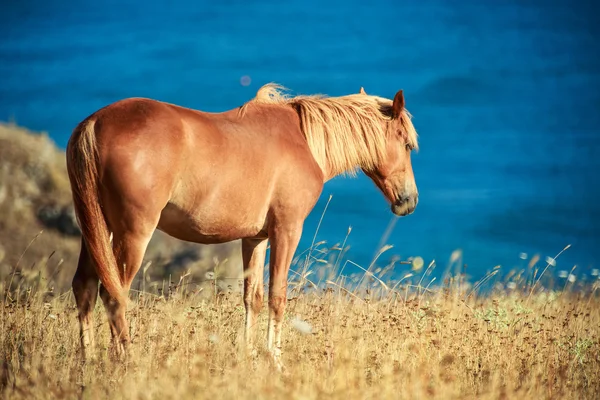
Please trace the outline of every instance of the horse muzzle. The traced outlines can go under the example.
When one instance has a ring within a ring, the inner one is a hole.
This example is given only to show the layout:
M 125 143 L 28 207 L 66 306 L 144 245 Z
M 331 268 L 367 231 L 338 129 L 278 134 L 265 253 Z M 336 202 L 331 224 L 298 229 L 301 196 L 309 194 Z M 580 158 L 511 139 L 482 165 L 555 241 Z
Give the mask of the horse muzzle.
M 418 194 L 413 196 L 409 196 L 403 197 L 395 201 L 391 206 L 391 210 L 395 215 L 400 216 L 405 216 L 413 213 L 418 203 Z

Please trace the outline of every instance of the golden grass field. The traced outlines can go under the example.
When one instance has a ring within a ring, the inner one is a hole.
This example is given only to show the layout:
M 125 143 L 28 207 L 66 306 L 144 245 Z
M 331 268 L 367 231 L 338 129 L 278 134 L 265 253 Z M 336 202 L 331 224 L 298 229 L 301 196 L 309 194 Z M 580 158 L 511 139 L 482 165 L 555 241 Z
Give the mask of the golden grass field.
M 384 399 L 600 399 L 600 307 L 598 270 L 586 282 L 552 281 L 553 260 L 544 264 L 534 255 L 525 269 L 503 274 L 495 268 L 480 281 L 469 283 L 459 257 L 452 256 L 446 272 L 434 282 L 435 263 L 424 269 L 423 259 L 393 261 L 381 270 L 375 263 L 357 276 L 345 276 L 344 244 L 327 249 L 318 242 L 305 253 L 299 253 L 290 273 L 289 300 L 283 334 L 284 373 L 275 372 L 265 349 L 267 308 L 260 314 L 257 340 L 258 358 L 247 357 L 243 341 L 244 310 L 239 291 L 241 273 L 239 247 L 234 243 L 223 247 L 186 245 L 159 235 L 152 240 L 145 262 L 132 291 L 128 314 L 133 341 L 128 359 L 118 361 L 111 355 L 109 327 L 100 300 L 95 309 L 96 361 L 84 363 L 80 357 L 77 313 L 70 286 L 81 241 L 42 224 L 35 215 L 41 206 L 69 207 L 70 195 L 63 154 L 45 135 L 39 135 L 8 123 L 0 126 L 0 393 L 0 399 L 185 399 L 189 398 Z
M 79 398 L 86 399 L 286 398 L 401 399 L 433 398 L 505 399 L 592 399 L 600 397 L 600 303 L 594 289 L 587 292 L 532 290 L 495 291 L 485 297 L 477 297 L 450 282 L 436 290 L 400 285 L 394 290 L 347 291 L 337 286 L 339 279 L 326 289 L 304 293 L 291 290 L 283 336 L 284 373 L 276 373 L 265 350 L 267 309 L 261 313 L 258 331 L 258 359 L 247 358 L 243 344 L 244 309 L 239 293 L 224 293 L 201 299 L 197 293 L 176 289 L 167 297 L 134 292 L 128 313 L 133 341 L 127 361 L 111 357 L 109 330 L 101 303 L 96 306 L 96 360 L 85 364 L 80 360 L 77 315 L 71 291 L 45 301 L 45 292 L 23 287 L 4 299 L 2 304 L 0 381 L 5 399 Z

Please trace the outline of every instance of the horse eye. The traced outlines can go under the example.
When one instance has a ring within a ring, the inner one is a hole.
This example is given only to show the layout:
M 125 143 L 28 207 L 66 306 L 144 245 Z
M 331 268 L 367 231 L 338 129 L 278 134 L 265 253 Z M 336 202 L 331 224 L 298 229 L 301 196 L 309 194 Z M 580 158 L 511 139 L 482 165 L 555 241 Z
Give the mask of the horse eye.
M 407 143 L 405 146 L 406 146 L 406 150 L 411 151 L 413 149 L 411 145 Z

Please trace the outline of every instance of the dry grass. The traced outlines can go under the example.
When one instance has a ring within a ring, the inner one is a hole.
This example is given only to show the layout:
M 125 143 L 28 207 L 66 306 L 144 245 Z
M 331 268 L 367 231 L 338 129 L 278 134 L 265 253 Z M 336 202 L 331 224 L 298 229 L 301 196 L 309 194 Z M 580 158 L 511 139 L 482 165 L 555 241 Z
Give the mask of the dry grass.
M 36 246 L 31 247 L 21 260 L 21 265 L 30 266 L 48 257 L 49 249 L 56 252 L 54 259 L 63 259 L 67 266 L 76 265 L 80 240 L 76 237 L 66 237 L 58 232 L 44 227 L 37 218 L 37 211 L 44 206 L 55 206 L 60 207 L 69 203 L 71 198 L 64 157 L 47 135 L 34 133 L 12 124 L 0 124 L 0 216 L 0 279 L 4 279 L 11 270 L 8 266 L 14 266 L 23 253 L 25 247 L 41 230 L 46 231 L 36 239 Z M 57 276 L 60 281 L 63 276 Z
M 600 394 L 600 304 L 594 292 L 576 293 L 541 290 L 529 297 L 527 292 L 497 292 L 481 298 L 467 297 L 466 293 L 442 288 L 435 294 L 405 286 L 376 300 L 358 292 L 350 293 L 331 284 L 329 289 L 302 294 L 292 290 L 283 337 L 283 359 L 287 368 L 284 374 L 275 373 L 264 349 L 267 313 L 263 310 L 259 319 L 258 361 L 254 364 L 244 354 L 242 333 L 244 311 L 239 294 L 222 294 L 207 300 L 180 290 L 168 299 L 150 294 L 134 294 L 129 312 L 133 341 L 129 361 L 115 361 L 110 356 L 108 327 L 102 306 L 96 308 L 97 361 L 83 365 L 79 357 L 77 314 L 71 292 L 44 303 L 43 292 L 22 290 L 3 301 L 0 358 L 3 362 L 0 380 L 6 398 L 140 398 L 144 399 L 165 398 L 388 398 L 598 398 Z
M 342 274 L 363 268 L 344 262 L 345 243 L 326 250 L 319 242 L 295 261 L 283 339 L 284 374 L 275 373 L 265 350 L 266 309 L 259 315 L 258 360 L 249 359 L 244 352 L 243 337 L 244 310 L 239 293 L 222 293 L 223 288 L 239 289 L 240 253 L 221 253 L 213 263 L 214 246 L 200 258 L 191 247 L 178 247 L 160 236 L 151 243 L 149 251 L 155 270 L 143 268 L 134 287 L 145 291 L 133 291 L 128 315 L 133 341 L 128 361 L 113 360 L 106 315 L 99 301 L 94 313 L 97 347 L 95 362 L 84 363 L 80 359 L 77 314 L 69 282 L 74 272 L 79 239 L 48 231 L 32 240 L 42 227 L 35 217 L 36 208 L 48 200 L 67 205 L 71 198 L 64 180 L 64 155 L 44 136 L 39 137 L 14 126 L 0 125 L 0 210 L 5 216 L 0 223 L 0 398 L 19 399 L 76 398 L 80 399 L 115 398 L 167 399 L 172 398 L 463 398 L 576 399 L 600 397 L 600 307 L 597 271 L 587 287 L 568 283 L 554 284 L 545 273 L 554 260 L 537 268 L 538 256 L 532 257 L 527 268 L 500 280 L 497 268 L 473 286 L 462 280 L 459 253 L 453 254 L 448 270 L 457 277 L 434 286 L 433 265 L 423 269 L 423 259 L 413 259 L 411 271 L 402 274 L 394 261 L 381 270 L 375 263 L 353 278 Z M 390 281 L 391 269 L 396 266 L 395 276 L 404 276 L 400 282 Z M 483 287 L 494 288 L 485 296 L 477 295 Z M 204 273 L 218 264 L 217 272 Z

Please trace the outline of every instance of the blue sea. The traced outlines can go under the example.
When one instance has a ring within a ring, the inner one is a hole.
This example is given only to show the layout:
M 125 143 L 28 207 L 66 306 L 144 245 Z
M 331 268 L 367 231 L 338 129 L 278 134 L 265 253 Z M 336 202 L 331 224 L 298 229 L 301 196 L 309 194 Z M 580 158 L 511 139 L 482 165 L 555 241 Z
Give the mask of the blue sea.
M 600 23 L 595 3 L 576 1 L 355 1 L 182 1 L 178 2 L 40 1 L 4 2 L 0 16 L 0 120 L 11 120 L 30 129 L 46 131 L 63 148 L 75 124 L 99 108 L 125 97 L 144 96 L 212 112 L 231 110 L 251 98 L 263 83 L 277 82 L 300 94 L 322 93 L 335 96 L 358 92 L 362 85 L 368 93 L 391 97 L 402 88 L 420 138 L 420 151 L 412 157 L 420 198 L 415 214 L 395 221 L 383 197 L 368 178 L 336 178 L 326 184 L 321 199 L 306 223 L 299 251 L 309 248 L 328 200 L 332 196 L 315 241 L 342 242 L 350 226 L 348 259 L 366 267 L 382 243 L 394 245 L 382 257 L 382 262 L 395 255 L 405 259 L 418 256 L 445 266 L 454 250 L 460 249 L 469 274 L 475 280 L 499 264 L 505 270 L 524 265 L 531 256 L 551 257 L 570 244 L 551 271 L 572 270 L 585 278 L 600 261 Z

